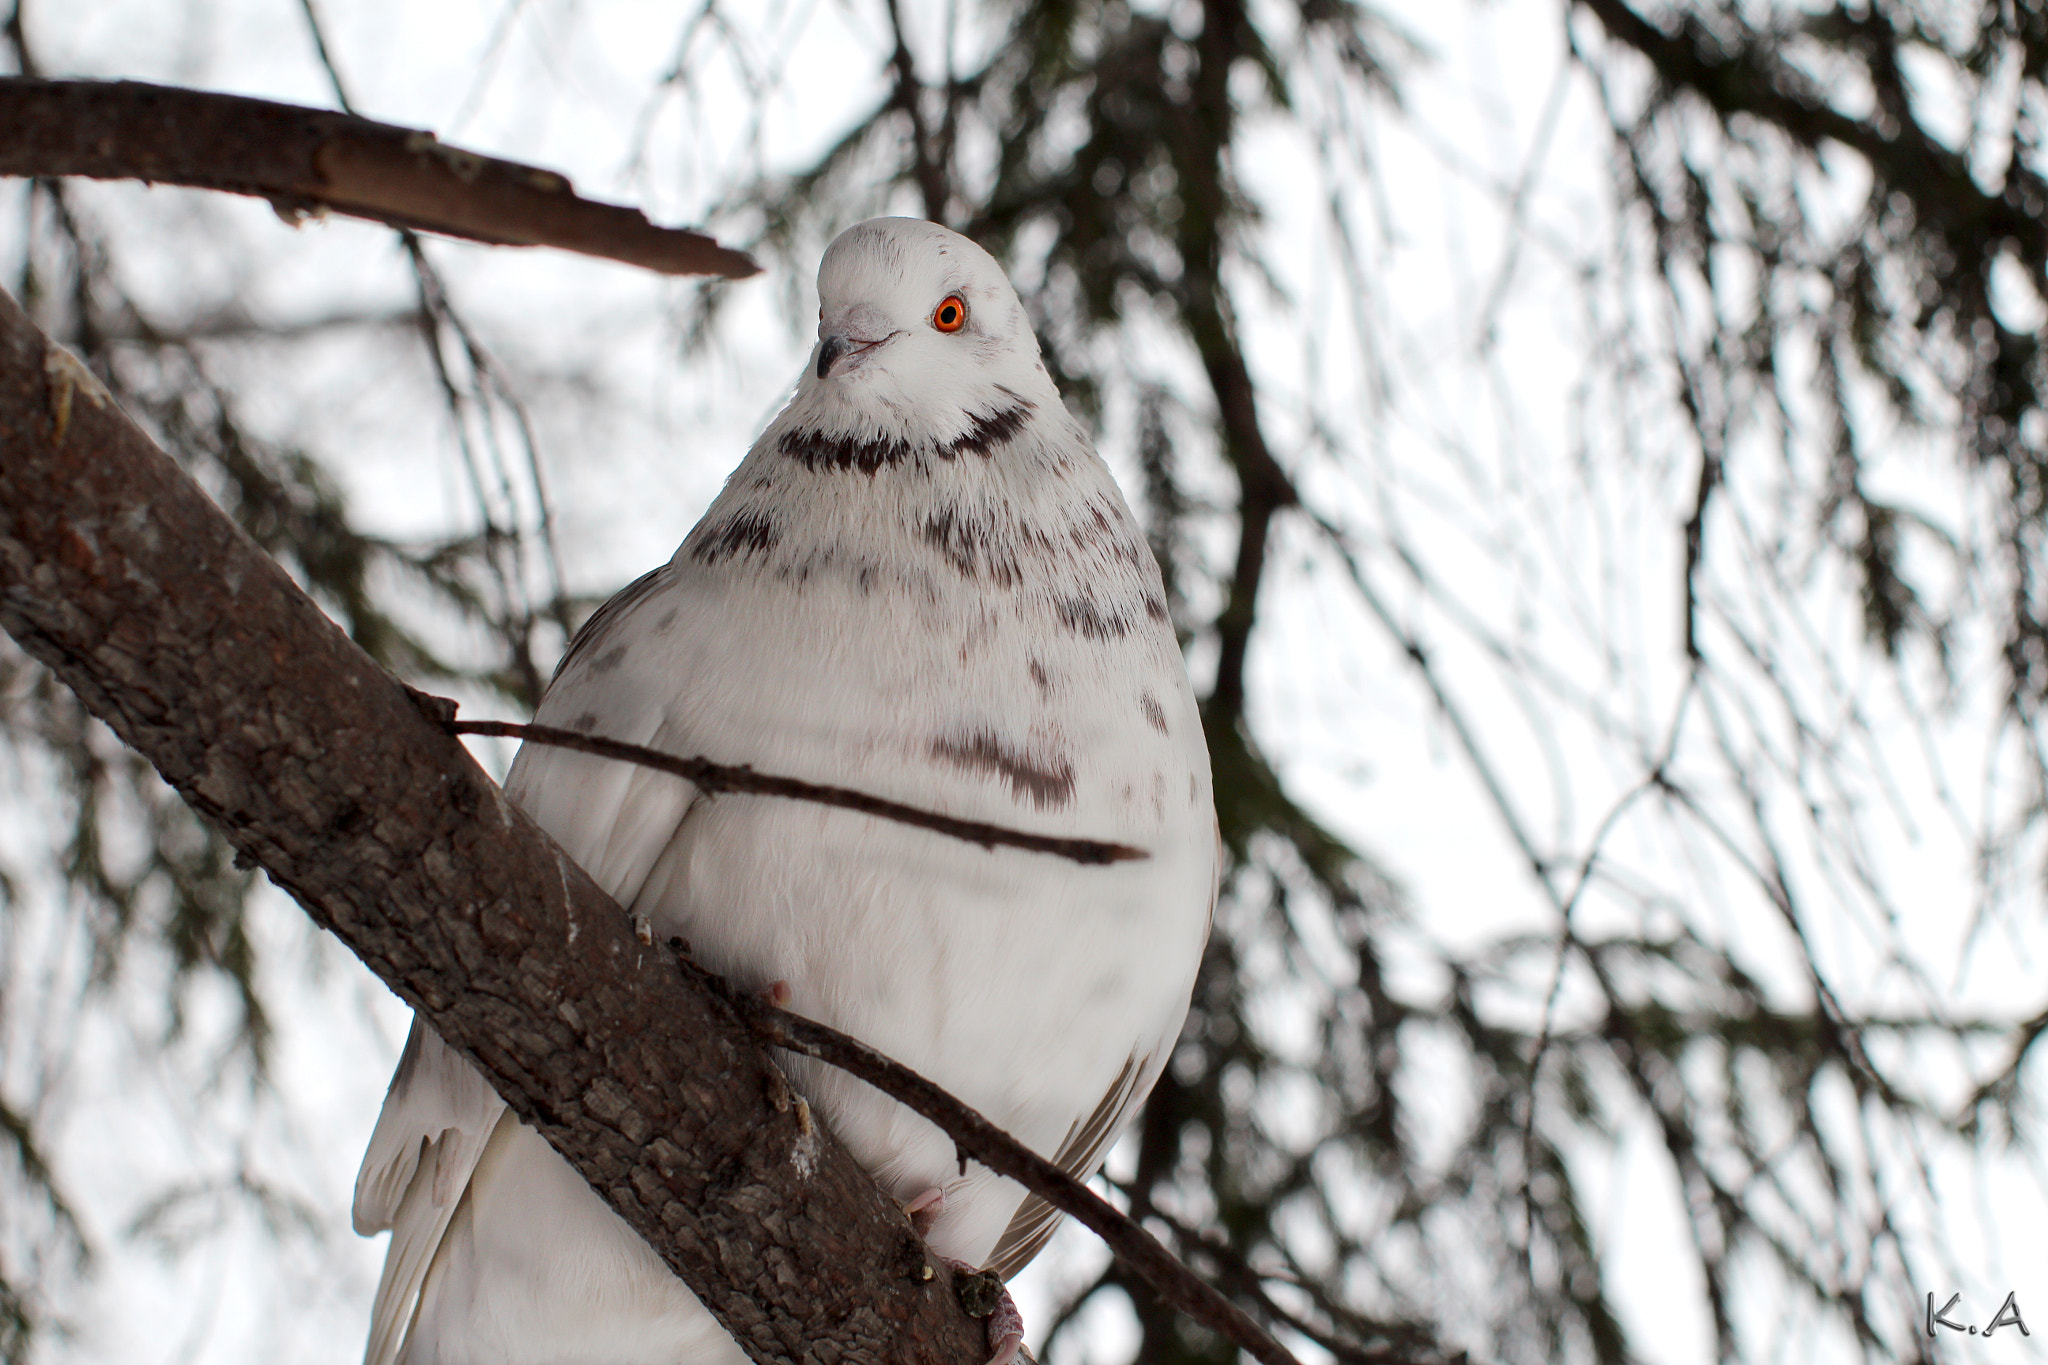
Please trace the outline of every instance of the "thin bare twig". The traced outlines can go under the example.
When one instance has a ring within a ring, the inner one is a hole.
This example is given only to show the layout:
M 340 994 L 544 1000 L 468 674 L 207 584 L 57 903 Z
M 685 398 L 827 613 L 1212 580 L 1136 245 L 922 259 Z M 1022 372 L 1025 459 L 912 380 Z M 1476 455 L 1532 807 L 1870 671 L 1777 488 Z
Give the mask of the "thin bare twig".
M 994 824 L 948 816 L 852 789 L 757 772 L 747 765 L 725 765 L 694 757 L 682 758 L 634 744 L 547 726 L 491 721 L 461 721 L 450 718 L 443 722 L 449 733 L 502 737 L 565 748 L 648 767 L 688 780 L 705 791 L 771 796 L 844 808 L 943 834 L 990 849 L 1000 846 L 1047 854 L 1087 866 L 1148 859 L 1146 851 L 1118 843 L 1029 833 Z M 452 705 L 437 697 L 427 702 Z
M 543 478 L 537 441 L 527 409 L 503 380 L 493 357 L 459 311 L 426 253 L 424 242 L 416 230 L 402 226 L 397 231 L 412 267 L 419 293 L 422 339 L 445 395 L 457 442 L 471 478 L 483 531 L 483 556 L 499 585 L 505 617 L 499 624 L 507 649 L 510 672 L 526 705 L 536 705 L 545 686 L 530 645 L 537 613 L 521 586 L 528 580 L 522 570 L 527 545 L 523 537 L 505 534 L 498 525 L 485 484 L 477 442 L 465 417 L 473 402 L 478 427 L 496 467 L 508 516 L 517 505 L 493 418 L 493 396 L 510 410 L 523 446 L 536 512 L 536 525 L 550 578 L 552 612 L 566 634 L 571 629 L 550 505 Z M 313 0 L 301 0 L 309 35 L 343 112 L 357 112 Z M 454 375 L 446 351 L 443 326 L 455 334 L 467 356 L 472 383 L 467 392 Z
M 1434 1354 L 1418 1356 L 1390 1345 L 1362 1345 L 1370 1337 L 1422 1340 L 1424 1335 L 1407 1324 L 1373 1321 L 1337 1303 L 1323 1287 L 1300 1276 L 1276 1276 L 1257 1270 L 1245 1257 L 1218 1234 L 1192 1226 L 1153 1205 L 1146 1215 L 1165 1224 L 1181 1247 L 1209 1258 L 1215 1278 L 1255 1301 L 1271 1320 L 1286 1325 L 1328 1351 L 1340 1365 L 1391 1365 L 1428 1360 L 1465 1359 Z M 1352 1336 L 1319 1325 L 1275 1300 L 1266 1288 L 1268 1282 L 1279 1278 L 1306 1297 Z

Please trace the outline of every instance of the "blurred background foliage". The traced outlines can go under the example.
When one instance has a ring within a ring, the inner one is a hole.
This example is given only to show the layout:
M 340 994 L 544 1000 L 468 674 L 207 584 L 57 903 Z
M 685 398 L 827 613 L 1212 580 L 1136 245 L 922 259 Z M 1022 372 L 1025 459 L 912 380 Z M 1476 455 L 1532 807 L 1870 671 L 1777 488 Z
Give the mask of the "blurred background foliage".
M 7 199 L 7 284 L 370 652 L 409 680 L 506 714 L 530 709 L 568 629 L 625 576 L 571 592 L 551 473 L 567 463 L 641 511 L 607 350 L 643 326 L 666 363 L 720 375 L 772 311 L 799 353 L 817 252 L 848 222 L 890 210 L 942 220 L 990 246 L 1025 293 L 1054 373 L 1142 507 L 1201 691 L 1231 869 L 1195 1006 L 1173 1066 L 1105 1177 L 1117 1196 L 1311 1359 L 1931 1360 L 1921 1298 L 1976 1285 L 1991 1315 L 1998 1212 L 2043 1206 L 2030 1176 L 2048 995 L 2036 979 L 2048 781 L 2048 368 L 2039 339 L 2048 287 L 2048 8 L 2033 5 L 1498 3 L 1463 10 L 1469 31 L 1507 31 L 1491 85 L 1429 35 L 1429 14 L 1335 0 L 860 0 L 750 12 L 703 1 L 620 20 L 666 67 L 638 93 L 625 181 L 760 255 L 780 284 L 653 286 L 633 324 L 525 317 L 566 337 L 545 354 L 519 340 L 519 312 L 443 276 L 456 253 L 406 237 L 381 267 L 405 285 L 300 308 L 252 305 L 233 277 L 179 294 L 148 281 L 205 242 L 179 211 L 37 181 Z M 174 1264 L 235 1204 L 257 1243 L 347 1237 L 250 1139 L 208 1172 L 139 1177 L 126 1225 L 89 1227 L 79 1189 L 104 1171 L 70 1147 L 94 1110 L 70 1077 L 76 1033 L 114 997 L 149 1003 L 113 1066 L 150 1067 L 188 1044 L 188 1011 L 211 1020 L 189 1123 L 241 1135 L 290 1097 L 270 1042 L 312 968 L 282 906 L 47 676 L 0 644 L 0 738 L 30 834 L 0 840 L 1 1357 L 87 1356 L 106 1241 L 146 1241 Z M 1083 1244 L 1061 1241 L 1037 1290 L 1042 1357 L 1171 1365 L 1232 1359 Z M 446 511 L 394 532 L 357 504 L 349 447 L 265 396 L 369 381 L 440 454 Z M 576 80 L 521 87 L 517 34 L 566 50 L 608 7 L 508 0 L 485 15 L 447 141 L 491 98 L 571 101 Z M 303 74 L 295 98 L 348 104 L 374 57 L 353 5 L 257 5 Z M 22 74 L 105 74 L 89 24 L 16 0 L 0 50 Z M 820 44 L 840 79 L 829 122 L 779 144 L 762 130 Z M 718 165 L 687 147 L 712 110 L 744 130 Z M 228 37 L 197 26 L 183 65 Z M 1996 1213 L 1964 1229 L 1957 1190 Z M 1430 837 L 1381 833 L 1413 809 Z

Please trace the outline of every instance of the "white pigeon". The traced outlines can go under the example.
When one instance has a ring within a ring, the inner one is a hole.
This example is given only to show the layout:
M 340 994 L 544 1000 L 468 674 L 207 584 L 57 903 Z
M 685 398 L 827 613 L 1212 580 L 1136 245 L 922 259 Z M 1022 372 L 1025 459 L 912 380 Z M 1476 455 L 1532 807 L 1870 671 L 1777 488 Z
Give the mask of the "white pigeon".
M 1018 299 L 995 260 L 967 238 L 922 220 L 874 219 L 841 234 L 821 262 L 819 343 L 794 392 L 673 558 L 608 601 L 574 639 L 538 712 L 537 722 L 871 793 L 974 821 L 1137 846 L 1145 858 L 1105 867 L 970 843 L 864 814 L 786 799 L 717 795 L 649 769 L 535 744 L 522 749 L 506 789 L 620 904 L 743 988 L 787 992 L 788 1008 L 852 1034 L 917 1070 L 1077 1176 L 1091 1174 L 1165 1067 L 1186 1012 L 1216 893 L 1219 858 L 1207 748 L 1154 559 L 1086 431 L 1064 408 Z M 368 1365 L 738 1365 L 744 1354 L 634 1231 L 438 1037 L 415 1021 L 357 1180 L 355 1228 L 393 1233 L 368 1339 Z M 1009 1275 L 1044 1246 L 1059 1215 L 1018 1186 L 972 1163 L 962 1175 L 952 1141 L 925 1120 L 830 1066 L 786 1056 L 789 1077 L 886 1191 L 912 1209 L 935 1254 Z

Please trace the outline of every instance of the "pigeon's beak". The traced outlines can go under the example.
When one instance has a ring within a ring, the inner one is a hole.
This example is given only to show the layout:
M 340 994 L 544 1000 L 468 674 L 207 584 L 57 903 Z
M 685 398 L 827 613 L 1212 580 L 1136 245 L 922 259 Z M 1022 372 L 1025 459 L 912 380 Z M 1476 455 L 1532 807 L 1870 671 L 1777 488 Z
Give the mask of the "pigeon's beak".
M 839 369 L 856 369 L 868 353 L 888 340 L 887 336 L 872 339 L 844 334 L 832 334 L 823 338 L 818 351 L 816 370 L 817 378 L 824 379 Z
M 830 306 L 822 312 L 819 330 L 820 341 L 815 368 L 818 379 L 856 370 L 864 364 L 867 356 L 898 334 L 886 312 L 870 302 L 855 302 Z

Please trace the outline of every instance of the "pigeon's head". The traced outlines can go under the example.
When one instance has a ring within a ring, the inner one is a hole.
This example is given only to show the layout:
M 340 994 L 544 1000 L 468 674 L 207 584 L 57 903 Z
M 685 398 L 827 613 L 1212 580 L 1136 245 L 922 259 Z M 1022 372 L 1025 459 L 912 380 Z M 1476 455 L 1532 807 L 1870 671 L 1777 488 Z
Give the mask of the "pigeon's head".
M 830 425 L 890 426 L 915 413 L 942 427 L 958 425 L 954 418 L 1016 407 L 1018 400 L 1058 402 L 1024 309 L 998 263 L 976 243 L 937 224 L 904 217 L 865 221 L 843 232 L 826 251 L 819 270 L 819 340 L 800 388 Z

